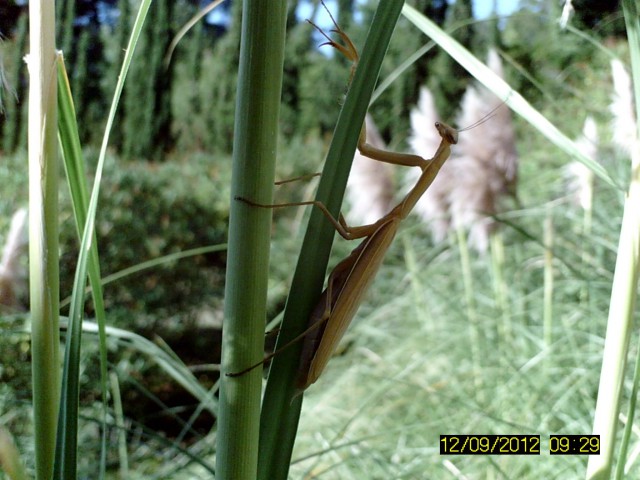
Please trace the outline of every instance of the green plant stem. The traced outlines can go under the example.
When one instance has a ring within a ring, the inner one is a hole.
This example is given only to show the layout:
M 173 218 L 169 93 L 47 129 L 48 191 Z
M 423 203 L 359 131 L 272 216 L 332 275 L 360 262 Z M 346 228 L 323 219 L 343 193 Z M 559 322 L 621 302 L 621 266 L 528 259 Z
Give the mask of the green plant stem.
M 505 281 L 504 269 L 505 265 L 505 259 L 503 235 L 500 231 L 492 233 L 490 238 L 491 266 L 495 299 L 495 303 L 501 314 L 502 320 L 502 324 L 498 327 L 501 342 L 510 343 L 513 339 L 513 333 L 512 318 L 508 295 L 509 289 Z
M 30 76 L 28 144 L 29 154 L 29 241 L 30 295 L 34 418 L 36 479 L 50 480 L 53 470 L 60 384 L 59 324 L 58 211 L 57 111 L 55 33 L 55 20 L 54 1 L 29 1 L 30 41 L 29 72 Z
M 120 391 L 118 375 L 114 372 L 110 372 L 109 376 L 112 394 L 114 401 L 114 410 L 115 422 L 118 433 L 118 449 L 117 447 L 119 462 L 119 473 L 121 479 L 129 478 L 129 472 L 127 451 L 126 428 L 124 420 L 124 415 Z
M 319 184 L 316 199 L 325 204 L 332 215 L 338 217 L 358 137 L 389 41 L 404 2 L 400 0 L 387 0 L 379 3 L 358 65 L 341 111 Z M 287 477 L 302 404 L 302 395 L 296 395 L 295 384 L 302 343 L 298 343 L 274 357 L 263 401 L 260 429 L 259 478 L 265 480 L 285 480 Z M 333 239 L 335 235 L 334 228 L 318 210 L 314 209 L 311 214 L 289 295 L 276 348 L 286 345 L 306 329 L 309 316 L 320 296 Z
M 484 400 L 482 376 L 478 373 L 482 371 L 480 355 L 481 350 L 477 308 L 475 298 L 475 290 L 470 258 L 470 254 L 466 237 L 466 233 L 461 226 L 456 226 L 456 237 L 459 250 L 463 284 L 465 295 L 465 303 L 468 322 L 469 320 L 469 338 L 471 346 L 471 357 L 474 374 L 474 380 L 476 396 L 476 400 L 481 404 Z
M 550 348 L 552 340 L 553 316 L 553 294 L 554 288 L 553 245 L 554 235 L 552 214 L 549 208 L 544 223 L 544 272 L 543 305 L 543 336 L 545 347 Z
M 601 454 L 589 457 L 586 479 L 592 480 L 609 478 L 613 460 L 613 456 L 628 348 L 632 326 L 637 292 L 639 251 L 640 245 L 640 169 L 636 168 L 625 204 L 610 303 L 606 335 L 593 428 L 593 433 L 600 435 Z
M 257 474 L 258 440 L 262 377 L 260 368 L 236 377 L 228 377 L 225 373 L 241 371 L 248 366 L 260 361 L 263 355 L 271 223 L 271 210 L 252 207 L 236 198 L 242 197 L 266 204 L 272 203 L 273 184 L 275 175 L 276 144 L 284 58 L 286 0 L 256 1 L 244 0 L 236 109 L 227 269 L 225 293 L 225 321 L 223 331 L 220 399 L 217 437 L 216 478 L 220 480 L 234 480 L 255 479 Z

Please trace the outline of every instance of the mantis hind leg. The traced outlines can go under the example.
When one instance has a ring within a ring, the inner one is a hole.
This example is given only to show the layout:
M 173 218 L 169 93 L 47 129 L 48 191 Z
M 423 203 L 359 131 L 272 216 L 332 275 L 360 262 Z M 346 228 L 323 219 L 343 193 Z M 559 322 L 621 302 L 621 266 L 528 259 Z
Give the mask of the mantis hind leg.
M 274 357 L 298 342 L 306 337 L 311 332 L 325 324 L 330 315 L 326 315 L 315 321 L 303 332 L 272 353 L 267 355 L 260 361 L 238 372 L 230 372 L 226 373 L 226 376 L 231 377 L 237 377 L 247 373 L 263 365 Z
M 349 271 L 349 266 L 345 265 L 338 265 L 334 270 L 328 279 L 327 286 L 318 305 L 323 305 L 322 311 L 316 308 L 310 317 L 309 324 L 305 330 L 284 345 L 265 357 L 260 361 L 238 372 L 227 372 L 226 376 L 233 377 L 237 377 L 247 373 L 263 365 L 274 357 L 301 340 L 308 338 L 309 334 L 319 329 L 317 335 L 310 339 L 309 342 L 305 342 L 305 349 L 300 357 L 309 359 L 305 362 L 301 362 L 300 374 L 304 373 L 303 363 L 310 363 L 315 352 L 313 345 L 317 344 L 317 339 L 321 338 L 324 333 L 324 327 L 329 319 L 331 314 L 331 307 L 334 303 L 333 294 L 334 290 L 332 285 L 336 282 L 342 282 L 345 280 L 340 279 L 341 273 L 345 273 Z
M 323 203 L 319 201 L 311 201 L 293 202 L 278 204 L 263 204 L 252 201 L 243 197 L 236 197 L 235 199 L 255 207 L 266 208 L 280 208 L 296 206 L 306 206 L 311 205 L 317 207 L 330 222 L 341 236 L 347 240 L 351 240 L 365 237 L 371 235 L 378 229 L 381 222 L 388 217 L 385 217 L 377 222 L 372 224 L 354 227 L 349 226 L 341 213 L 338 221 L 336 220 Z
M 318 172 L 315 173 L 311 173 L 288 179 L 277 181 L 274 182 L 274 185 L 278 186 L 293 182 L 305 180 L 308 180 L 322 175 Z

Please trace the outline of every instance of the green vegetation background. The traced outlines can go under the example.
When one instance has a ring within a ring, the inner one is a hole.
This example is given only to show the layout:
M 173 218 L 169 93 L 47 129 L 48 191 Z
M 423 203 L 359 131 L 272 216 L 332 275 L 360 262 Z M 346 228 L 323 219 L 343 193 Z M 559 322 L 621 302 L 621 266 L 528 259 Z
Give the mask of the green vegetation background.
M 413 219 L 402 232 L 345 342 L 345 355 L 335 359 L 305 404 L 296 458 L 309 457 L 294 475 L 334 469 L 326 478 L 369 478 L 374 464 L 377 478 L 417 477 L 444 469 L 436 439 L 438 433 L 586 433 L 590 432 L 622 202 L 621 192 L 597 185 L 592 232 L 584 237 L 582 212 L 569 204 L 562 167 L 569 161 L 516 120 L 521 165 L 518 194 L 524 208 L 504 215 L 505 259 L 499 270 L 507 287 L 503 303 L 491 258 L 474 257 L 472 269 L 480 337 L 471 339 L 464 301 L 459 253 L 453 243 L 432 245 L 425 226 Z M 201 22 L 181 41 L 168 64 L 164 56 L 174 33 L 198 10 L 193 2 L 157 0 L 152 7 L 112 138 L 112 157 L 105 177 L 97 226 L 104 275 L 158 256 L 225 241 L 239 38 L 239 2 L 233 2 L 227 33 Z M 489 45 L 497 47 L 506 61 L 508 81 L 568 134 L 576 138 L 588 113 L 601 125 L 600 161 L 624 185 L 629 163 L 609 146 L 607 129 L 611 82 L 607 55 L 592 43 L 557 26 L 560 9 L 551 1 L 522 1 L 520 10 L 509 18 L 471 22 L 471 2 L 461 0 L 447 8 L 445 1 L 418 0 L 410 2 L 483 58 Z M 219 361 L 203 335 L 220 324 L 225 255 L 211 253 L 169 264 L 108 285 L 105 294 L 111 323 L 169 343 L 185 362 L 201 365 Z M 200 450 L 212 419 L 189 423 L 193 402 L 134 349 L 112 343 L 109 357 L 125 382 L 125 414 L 137 436 L 129 441 L 132 478 L 197 478 L 199 470 L 181 449 L 190 449 L 205 458 L 212 453 Z M 350 66 L 323 50 L 309 25 L 294 15 L 297 2 L 290 2 L 278 174 L 283 179 L 319 170 L 338 111 Z M 91 2 L 59 0 L 59 44 L 67 60 L 89 167 L 94 164 L 97 143 L 134 13 L 128 0 L 119 1 L 120 21 L 110 28 L 93 19 L 81 27 L 74 22 Z M 26 74 L 23 62 L 27 31 L 27 12 L 12 1 L 1 9 L 3 89 L 0 123 L 0 240 L 5 238 L 12 212 L 26 204 Z M 409 131 L 408 117 L 421 85 L 429 84 L 445 122 L 455 118 L 457 105 L 470 79 L 445 55 L 432 49 L 393 84 L 370 109 L 387 141 L 402 150 Z M 29 452 L 29 347 L 22 314 L 0 315 L 4 333 L 0 339 L 0 419 L 15 434 L 22 452 Z M 502 478 L 572 478 L 585 467 L 582 457 L 542 458 L 461 458 L 456 467 Z M 277 210 L 273 244 L 270 304 L 274 317 L 283 305 L 304 213 Z M 625 57 L 623 20 L 613 1 L 608 12 L 594 11 L 577 1 L 573 24 L 596 42 Z M 90 451 L 97 442 L 97 360 L 91 336 L 85 347 L 82 447 Z M 553 224 L 554 321 L 551 345 L 542 342 L 544 221 Z M 426 40 L 402 18 L 394 35 L 382 74 L 382 79 Z M 77 244 L 65 192 L 61 191 L 67 224 L 61 226 L 61 293 L 70 293 Z M 339 0 L 337 19 L 358 45 L 363 38 L 372 7 Z M 309 197 L 310 186 L 284 186 L 276 195 L 284 201 Z M 481 349 L 479 366 L 468 357 L 471 346 Z M 86 457 L 80 469 L 90 477 L 95 465 Z M 205 368 L 200 380 L 211 385 L 216 375 Z M 148 414 L 132 407 L 137 403 L 157 406 Z M 338 244 L 336 259 L 351 247 Z M 181 462 L 167 462 L 177 454 Z

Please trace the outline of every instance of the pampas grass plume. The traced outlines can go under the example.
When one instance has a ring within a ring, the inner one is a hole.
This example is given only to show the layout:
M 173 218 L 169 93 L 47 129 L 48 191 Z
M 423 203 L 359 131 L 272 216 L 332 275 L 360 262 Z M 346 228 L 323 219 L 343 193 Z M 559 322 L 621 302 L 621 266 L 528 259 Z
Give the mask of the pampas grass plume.
M 572 195 L 574 203 L 578 204 L 585 210 L 592 210 L 593 189 L 594 173 L 582 163 L 577 161 L 573 161 L 566 166 L 566 175 L 569 181 L 568 190 Z M 582 134 L 575 142 L 584 155 L 595 161 L 597 157 L 598 134 L 596 124 L 593 117 L 589 116 L 585 119 Z
M 622 62 L 616 58 L 611 61 L 611 66 L 613 82 L 613 91 L 612 102 L 610 106 L 610 110 L 612 114 L 612 122 L 611 126 L 613 134 L 612 139 L 617 146 L 629 155 L 636 140 L 636 133 L 637 131 L 632 88 L 630 76 Z

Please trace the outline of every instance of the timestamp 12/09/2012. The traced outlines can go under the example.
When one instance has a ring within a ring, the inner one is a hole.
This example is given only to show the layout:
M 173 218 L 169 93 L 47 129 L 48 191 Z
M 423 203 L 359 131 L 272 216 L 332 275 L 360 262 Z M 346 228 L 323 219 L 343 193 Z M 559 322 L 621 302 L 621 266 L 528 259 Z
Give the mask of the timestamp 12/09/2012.
M 541 455 L 540 435 L 469 435 L 457 434 L 455 435 L 440 435 L 440 455 Z M 552 455 L 596 455 L 600 453 L 600 435 L 549 435 L 548 452 Z

